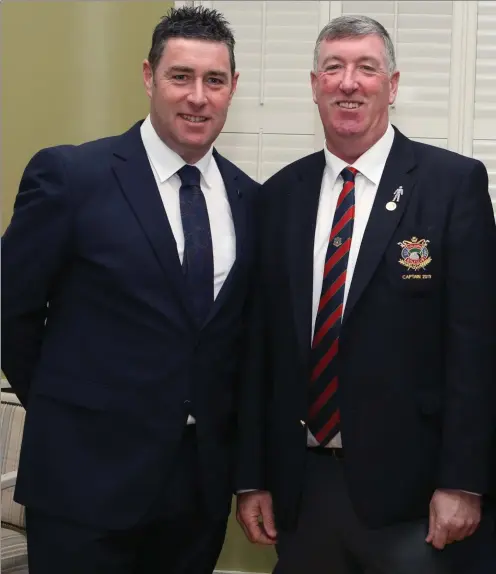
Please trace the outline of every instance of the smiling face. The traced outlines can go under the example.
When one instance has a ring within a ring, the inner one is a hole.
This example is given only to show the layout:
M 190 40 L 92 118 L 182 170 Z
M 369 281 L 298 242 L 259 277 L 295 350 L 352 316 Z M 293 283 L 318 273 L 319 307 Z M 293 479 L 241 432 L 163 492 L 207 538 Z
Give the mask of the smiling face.
M 398 87 L 399 71 L 389 75 L 384 42 L 379 35 L 362 36 L 329 40 L 324 40 L 320 46 L 317 70 L 311 73 L 312 88 L 314 101 L 318 106 L 329 150 L 336 155 L 351 163 L 379 140 L 387 129 L 389 105 L 395 101 Z
M 225 123 L 229 106 L 236 88 L 238 73 L 232 77 L 228 47 L 222 42 L 180 38 L 172 38 L 167 40 L 160 60 L 154 72 L 146 59 L 143 65 L 143 77 L 147 93 L 150 99 L 150 117 L 155 130 L 164 142 L 188 163 L 195 163 L 204 156 L 221 131 Z

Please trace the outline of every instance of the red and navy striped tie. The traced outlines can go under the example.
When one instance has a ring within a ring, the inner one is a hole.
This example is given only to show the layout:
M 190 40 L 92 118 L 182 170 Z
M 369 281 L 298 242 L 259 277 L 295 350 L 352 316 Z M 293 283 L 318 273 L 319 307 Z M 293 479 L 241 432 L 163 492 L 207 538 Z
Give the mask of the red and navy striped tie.
M 339 336 L 341 326 L 346 275 L 353 230 L 355 206 L 355 176 L 358 170 L 347 166 L 341 173 L 344 183 L 338 199 L 326 255 L 321 295 L 315 325 L 311 356 L 311 375 L 309 395 L 309 408 L 308 425 L 309 429 L 320 445 L 325 446 L 339 433 L 340 427 L 339 393 L 338 389 L 337 360 Z

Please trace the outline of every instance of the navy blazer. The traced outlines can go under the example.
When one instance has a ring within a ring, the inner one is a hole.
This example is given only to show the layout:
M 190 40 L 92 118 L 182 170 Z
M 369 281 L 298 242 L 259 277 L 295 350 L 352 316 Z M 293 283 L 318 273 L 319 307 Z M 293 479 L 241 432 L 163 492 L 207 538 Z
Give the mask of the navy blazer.
M 451 488 L 483 493 L 488 491 L 491 440 L 494 430 L 495 345 L 496 327 L 496 269 L 492 262 L 496 249 L 496 228 L 489 194 L 487 171 L 479 161 L 410 140 L 397 130 L 360 248 L 343 319 L 338 358 L 342 442 L 345 450 L 344 466 L 351 499 L 359 516 L 372 527 L 427 516 L 430 497 L 435 488 Z M 257 294 L 250 314 L 251 320 L 240 428 L 239 489 L 266 488 L 272 491 L 277 521 L 284 529 L 295 526 L 306 454 L 312 306 L 313 247 L 318 204 L 325 159 L 322 151 L 287 166 L 263 185 L 260 195 L 261 238 L 257 259 Z M 427 241 L 421 269 L 407 268 L 407 253 L 400 244 L 414 239 Z M 395 210 L 385 209 L 399 185 L 404 190 Z
M 253 200 L 259 185 L 214 150 L 214 155 L 225 184 L 236 233 L 236 260 L 203 327 L 196 326 L 186 294 L 176 245 L 141 138 L 139 122 L 125 134 L 75 146 L 61 146 L 42 150 L 33 157 L 23 175 L 11 222 L 2 240 L 2 368 L 27 411 L 15 499 L 21 503 L 71 519 L 108 528 L 127 528 L 138 520 L 162 488 L 190 412 L 196 416 L 200 466 L 209 509 L 213 515 L 226 516 L 233 491 L 231 473 L 236 422 L 237 385 L 246 296 L 253 262 Z

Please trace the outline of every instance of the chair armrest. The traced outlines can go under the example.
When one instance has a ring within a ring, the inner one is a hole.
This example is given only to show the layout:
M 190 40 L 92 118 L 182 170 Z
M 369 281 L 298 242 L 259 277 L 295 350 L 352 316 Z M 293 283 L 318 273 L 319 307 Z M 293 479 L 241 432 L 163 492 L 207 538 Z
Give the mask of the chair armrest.
M 1 490 L 14 486 L 16 482 L 17 476 L 17 471 L 12 471 L 1 475 Z

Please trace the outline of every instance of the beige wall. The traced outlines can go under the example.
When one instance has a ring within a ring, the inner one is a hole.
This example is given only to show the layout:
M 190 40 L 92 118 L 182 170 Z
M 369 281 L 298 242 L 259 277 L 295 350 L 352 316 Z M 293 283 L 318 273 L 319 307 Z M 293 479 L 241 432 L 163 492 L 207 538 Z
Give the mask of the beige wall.
M 12 205 L 22 171 L 31 156 L 41 147 L 64 143 L 75 143 L 121 132 L 147 113 L 147 99 L 141 83 L 141 64 L 148 52 L 153 28 L 170 3 L 138 1 L 29 1 L 5 0 L 1 6 L 0 50 L 2 61 L 2 164 L 1 169 L 3 230 L 10 219 Z
M 42 147 L 64 143 L 75 143 L 121 132 L 147 113 L 147 99 L 141 83 L 141 63 L 148 53 L 153 27 L 167 9 L 169 3 L 157 1 L 75 1 L 57 2 L 4 0 L 0 7 L 1 14 L 0 47 L 2 73 L 1 84 L 2 88 L 1 131 L 2 145 L 1 166 L 2 231 L 8 224 L 22 171 L 32 155 Z M 218 567 L 225 570 L 238 570 L 250 572 L 270 572 L 274 561 L 274 550 L 254 547 L 247 543 L 237 524 L 231 519 L 226 543 Z

